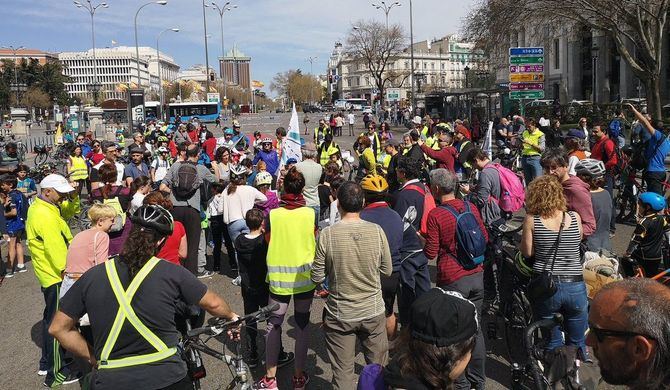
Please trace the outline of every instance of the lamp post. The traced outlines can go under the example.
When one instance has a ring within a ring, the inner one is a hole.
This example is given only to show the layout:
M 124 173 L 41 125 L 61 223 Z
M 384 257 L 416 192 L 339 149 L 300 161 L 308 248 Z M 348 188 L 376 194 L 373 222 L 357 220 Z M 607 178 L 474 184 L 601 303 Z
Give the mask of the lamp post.
M 401 3 L 397 1 L 390 4 L 386 4 L 385 0 L 378 3 L 380 4 L 372 3 L 372 6 L 379 10 L 381 10 L 385 13 L 386 19 L 386 29 L 388 32 L 389 22 L 389 13 L 392 8 L 397 6 L 401 6 Z
M 97 63 L 95 43 L 95 33 L 94 16 L 98 8 L 109 8 L 108 4 L 105 2 L 100 3 L 96 5 L 92 4 L 91 0 L 86 0 L 85 4 L 76 0 L 73 2 L 77 8 L 82 8 L 90 13 L 91 21 L 91 36 L 92 40 L 93 62 L 93 67 L 94 75 L 93 82 L 90 86 L 93 93 L 94 105 L 97 106 L 98 102 L 98 94 L 102 86 L 98 83 L 97 70 Z
M 160 115 L 161 119 L 165 119 L 164 116 L 164 111 L 163 107 L 164 101 L 162 85 L 161 70 L 160 56 L 159 43 L 160 38 L 162 34 L 168 31 L 171 31 L 176 33 L 180 31 L 179 28 L 169 28 L 160 32 L 157 37 L 156 42 L 157 63 L 158 69 L 159 92 L 160 110 Z
M 414 93 L 414 73 L 415 69 L 414 68 L 415 64 L 414 64 L 413 27 L 413 23 L 412 0 L 409 0 L 410 27 L 410 46 L 411 66 L 410 89 L 412 104 L 412 110 L 416 111 L 416 97 Z M 411 114 L 414 115 L 414 113 Z
M 311 56 L 307 58 L 307 61 L 310 62 L 310 74 L 313 78 L 313 63 L 319 58 L 316 56 L 313 57 Z M 310 88 L 310 100 L 311 104 L 314 104 L 313 93 L 313 85 L 311 85 Z
M 168 3 L 167 0 L 157 0 L 159 1 L 154 1 L 146 3 L 140 6 L 136 12 L 134 19 L 135 46 L 136 50 L 137 73 L 138 83 L 139 88 L 141 84 L 140 69 L 140 65 L 139 50 L 138 41 L 137 22 L 137 18 L 141 10 L 145 7 L 152 4 L 165 5 Z
M 221 54 L 222 62 L 225 55 L 224 36 L 224 14 L 231 11 L 233 9 L 239 7 L 236 5 L 231 5 L 231 1 L 227 1 L 223 6 L 219 6 L 217 3 L 213 2 L 208 6 L 207 4 L 203 5 L 206 7 L 210 7 L 219 14 L 220 18 L 221 47 Z M 221 77 L 223 81 L 224 87 L 224 99 L 228 98 L 227 97 L 227 85 L 226 68 L 224 63 L 221 68 Z
M 593 103 L 597 103 L 597 69 L 598 57 L 599 47 L 594 43 L 591 48 L 592 58 L 592 89 L 593 89 L 592 93 Z
M 203 19 L 204 33 L 205 57 L 206 77 L 205 86 L 206 92 L 205 90 L 205 101 L 207 96 L 206 94 L 209 93 L 210 79 L 209 67 L 208 48 L 208 39 L 206 17 L 206 8 L 209 7 L 205 4 L 205 0 L 202 0 Z
M 14 88 L 16 92 L 16 103 L 18 106 L 19 102 L 19 90 L 20 90 L 18 82 L 18 65 L 17 61 L 18 59 L 17 52 L 24 49 L 24 46 L 15 47 L 13 46 L 5 46 L 1 48 L 3 48 L 12 51 L 14 62 L 14 77 L 15 79 Z

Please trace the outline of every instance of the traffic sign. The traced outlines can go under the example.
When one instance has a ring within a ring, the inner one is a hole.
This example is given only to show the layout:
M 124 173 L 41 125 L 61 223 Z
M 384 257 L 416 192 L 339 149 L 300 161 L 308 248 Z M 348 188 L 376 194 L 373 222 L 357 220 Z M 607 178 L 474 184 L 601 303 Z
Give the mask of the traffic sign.
M 542 73 L 523 73 L 519 74 L 510 74 L 509 78 L 510 82 L 540 82 L 544 81 L 544 74 Z
M 509 72 L 512 73 L 543 73 L 544 71 L 544 66 L 542 65 L 510 65 L 509 68 Z
M 509 98 L 512 99 L 541 99 L 545 98 L 544 91 L 511 91 L 509 94 Z
M 509 49 L 509 56 L 513 56 L 539 55 L 542 56 L 544 55 L 544 48 L 542 47 L 515 47 Z
M 544 84 L 542 83 L 511 83 L 510 86 L 510 90 L 543 90 L 544 88 Z
M 542 56 L 522 56 L 518 57 L 514 56 L 510 58 L 510 64 L 519 64 L 523 65 L 534 64 L 543 64 L 544 62 L 544 57 Z

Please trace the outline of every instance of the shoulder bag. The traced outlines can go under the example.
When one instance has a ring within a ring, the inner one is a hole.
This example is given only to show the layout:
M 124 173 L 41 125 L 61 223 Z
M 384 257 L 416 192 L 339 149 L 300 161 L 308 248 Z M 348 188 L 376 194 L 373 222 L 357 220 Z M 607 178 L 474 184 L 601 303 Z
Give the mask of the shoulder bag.
M 549 271 L 546 270 L 546 264 L 542 272 L 534 275 L 531 279 L 528 285 L 527 292 L 528 296 L 532 301 L 537 302 L 543 301 L 552 297 L 557 292 L 557 286 L 552 278 L 554 266 L 561 238 L 562 231 L 565 224 L 565 212 L 563 212 L 561 224 L 559 229 L 558 236 L 554 245 L 554 251 Z

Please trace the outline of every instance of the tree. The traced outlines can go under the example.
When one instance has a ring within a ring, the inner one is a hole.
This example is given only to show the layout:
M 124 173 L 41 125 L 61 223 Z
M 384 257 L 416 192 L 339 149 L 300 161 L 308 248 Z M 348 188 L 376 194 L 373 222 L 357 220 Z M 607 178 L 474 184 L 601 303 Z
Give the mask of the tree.
M 402 28 L 399 24 L 387 27 L 384 23 L 376 21 L 358 21 L 349 32 L 346 41 L 346 55 L 357 63 L 363 63 L 370 74 L 381 97 L 380 103 L 383 103 L 387 83 L 397 80 L 401 75 L 392 70 L 388 69 L 388 65 L 396 59 L 406 46 L 406 39 Z
M 283 72 L 277 73 L 270 84 L 270 89 L 276 92 L 281 96 L 286 96 L 291 100 L 295 101 L 297 105 L 313 101 L 317 102 L 322 100 L 323 94 L 323 88 L 317 78 L 312 75 L 304 75 L 300 69 L 295 70 L 290 70 Z
M 23 95 L 21 100 L 21 104 L 29 108 L 40 108 L 44 109 L 49 107 L 52 105 L 52 101 L 49 95 L 38 87 L 30 87 Z
M 598 31 L 612 39 L 620 56 L 628 63 L 634 74 L 646 85 L 648 110 L 656 118 L 661 118 L 660 82 L 667 16 L 670 9 L 670 0 L 562 0 L 558 2 L 554 0 L 481 0 L 466 18 L 464 31 L 467 38 L 476 41 L 483 47 L 490 49 L 495 47 L 497 43 L 509 41 L 510 23 L 520 26 L 541 26 L 551 30 L 570 25 L 575 29 L 587 28 Z

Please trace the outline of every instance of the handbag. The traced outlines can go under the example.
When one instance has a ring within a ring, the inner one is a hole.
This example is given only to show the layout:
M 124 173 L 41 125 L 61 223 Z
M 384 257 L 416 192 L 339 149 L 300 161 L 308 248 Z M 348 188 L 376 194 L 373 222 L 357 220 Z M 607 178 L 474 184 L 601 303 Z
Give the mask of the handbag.
M 560 244 L 561 235 L 565 224 L 565 212 L 563 212 L 561 224 L 559 229 L 558 236 L 554 245 L 554 252 L 549 271 L 546 270 L 546 264 L 542 272 L 533 276 L 528 284 L 527 291 L 528 296 L 532 301 L 539 302 L 551 298 L 557 292 L 557 286 L 552 278 L 554 266 L 557 255 L 558 248 Z

